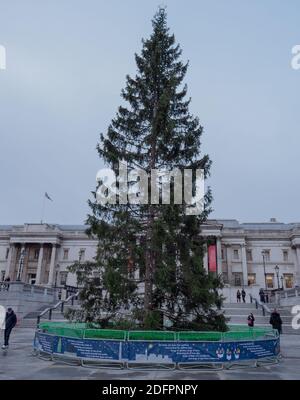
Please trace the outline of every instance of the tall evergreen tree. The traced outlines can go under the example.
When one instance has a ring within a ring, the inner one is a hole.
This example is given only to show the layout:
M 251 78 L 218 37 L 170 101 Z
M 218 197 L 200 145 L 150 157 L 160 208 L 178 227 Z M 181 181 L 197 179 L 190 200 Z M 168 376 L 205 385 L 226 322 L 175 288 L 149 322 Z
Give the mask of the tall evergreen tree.
M 187 204 L 174 204 L 174 194 L 172 190 L 171 204 L 150 204 L 150 195 L 148 204 L 99 204 L 96 200 L 88 202 L 92 211 L 87 220 L 89 234 L 97 237 L 99 242 L 95 263 L 75 263 L 70 270 L 76 272 L 79 284 L 83 286 L 81 294 L 83 309 L 82 318 L 88 321 L 97 321 L 103 325 L 129 309 L 145 328 L 162 328 L 162 315 L 170 321 L 174 329 L 226 329 L 225 318 L 220 311 L 222 297 L 217 293 L 222 284 L 218 276 L 206 272 L 203 266 L 204 246 L 205 242 L 201 235 L 201 227 L 210 212 L 211 194 L 209 189 L 205 195 L 205 210 L 199 215 L 187 215 Z M 153 31 L 149 39 L 143 41 L 141 55 L 135 55 L 137 70 L 135 78 L 127 76 L 125 89 L 121 92 L 125 104 L 120 106 L 105 135 L 101 135 L 97 148 L 100 158 L 117 173 L 120 160 L 126 161 L 129 172 L 138 167 L 150 174 L 153 169 L 171 171 L 175 169 L 202 169 L 206 178 L 209 173 L 211 162 L 208 155 L 200 155 L 200 141 L 203 130 L 198 119 L 189 113 L 190 99 L 186 98 L 187 86 L 182 84 L 189 65 L 180 60 L 181 50 L 167 26 L 165 9 L 160 8 L 152 21 Z M 139 280 L 132 279 L 138 269 Z

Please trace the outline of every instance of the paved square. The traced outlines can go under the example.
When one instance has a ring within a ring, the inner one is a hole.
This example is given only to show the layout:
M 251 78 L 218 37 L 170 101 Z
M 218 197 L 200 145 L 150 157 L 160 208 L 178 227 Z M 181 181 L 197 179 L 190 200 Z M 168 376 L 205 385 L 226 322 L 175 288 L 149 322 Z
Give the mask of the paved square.
M 259 380 L 265 380 L 300 379 L 300 335 L 282 335 L 281 342 L 281 348 L 283 357 L 280 364 L 256 368 L 246 368 L 240 369 L 208 372 L 192 371 L 141 371 L 115 370 L 91 368 L 85 368 L 78 366 L 72 366 L 57 362 L 45 361 L 38 358 L 32 354 L 32 343 L 34 335 L 34 329 L 26 328 L 16 328 L 11 335 L 10 349 L 6 354 L 1 350 L 0 359 L 0 380 L 12 380 L 16 379 L 27 380 L 38 380 L 42 379 L 55 380 L 69 379 L 76 380 L 137 380 L 141 379 L 152 380 L 167 380 L 171 379 L 186 380 L 190 379 L 197 380 L 234 380 L 238 379 Z

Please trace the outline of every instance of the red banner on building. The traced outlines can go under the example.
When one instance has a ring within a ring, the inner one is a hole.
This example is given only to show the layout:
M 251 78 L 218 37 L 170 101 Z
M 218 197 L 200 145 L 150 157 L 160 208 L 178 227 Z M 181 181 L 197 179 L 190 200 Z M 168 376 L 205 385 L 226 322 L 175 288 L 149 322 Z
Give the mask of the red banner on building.
M 208 268 L 209 272 L 217 272 L 217 258 L 216 245 L 209 245 L 208 248 Z

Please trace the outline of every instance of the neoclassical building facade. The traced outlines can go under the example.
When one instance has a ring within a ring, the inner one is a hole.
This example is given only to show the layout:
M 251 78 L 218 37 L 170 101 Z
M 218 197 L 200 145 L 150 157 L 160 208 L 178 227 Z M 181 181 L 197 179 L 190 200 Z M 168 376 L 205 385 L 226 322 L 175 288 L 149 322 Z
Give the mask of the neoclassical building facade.
M 300 285 L 300 223 L 280 223 L 273 219 L 266 223 L 240 223 L 236 220 L 208 220 L 202 228 L 202 235 L 209 238 L 215 250 L 215 270 L 223 276 L 223 280 L 226 286 L 235 288 L 240 287 L 250 287 L 275 289 L 279 287 L 290 288 Z M 92 260 L 96 253 L 97 242 L 86 235 L 85 226 L 77 225 L 25 224 L 13 226 L 0 226 L 0 282 L 9 276 L 11 281 L 20 280 L 27 283 L 51 287 L 76 286 L 75 276 L 68 272 L 68 266 L 75 261 Z M 204 265 L 206 269 L 210 269 L 211 263 L 211 252 L 206 252 L 204 259 Z

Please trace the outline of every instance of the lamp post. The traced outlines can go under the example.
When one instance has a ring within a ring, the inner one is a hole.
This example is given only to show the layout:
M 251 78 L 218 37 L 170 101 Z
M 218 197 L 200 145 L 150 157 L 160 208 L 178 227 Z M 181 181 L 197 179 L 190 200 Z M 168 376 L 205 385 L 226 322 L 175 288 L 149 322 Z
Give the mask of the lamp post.
M 279 268 L 276 264 L 275 269 L 275 270 L 277 278 L 278 290 L 280 289 L 279 278 Z
M 19 262 L 19 266 L 17 275 L 17 279 L 15 280 L 20 281 L 21 281 L 21 280 L 23 269 L 25 255 L 25 251 L 24 247 L 21 251 L 20 259 Z
M 267 291 L 267 287 L 266 274 L 266 268 L 265 255 L 265 251 L 262 251 L 263 262 L 264 274 L 265 284 L 265 288 Z

